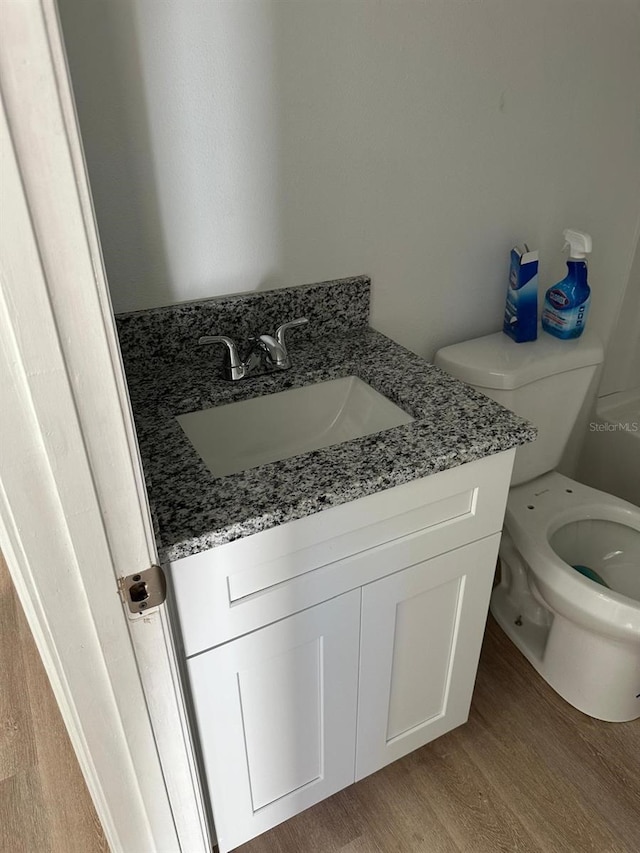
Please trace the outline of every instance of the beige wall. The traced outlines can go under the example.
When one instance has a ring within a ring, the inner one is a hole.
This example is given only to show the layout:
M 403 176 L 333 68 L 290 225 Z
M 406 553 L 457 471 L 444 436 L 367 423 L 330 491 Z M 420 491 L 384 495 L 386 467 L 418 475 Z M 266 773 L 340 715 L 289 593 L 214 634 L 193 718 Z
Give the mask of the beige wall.
M 635 244 L 640 207 L 640 18 L 635 0 L 208 0 L 59 0 L 115 310 L 142 308 L 220 293 L 288 285 L 366 272 L 373 276 L 373 325 L 427 357 L 440 345 L 496 330 L 501 326 L 509 247 L 523 239 L 541 250 L 541 286 L 564 277 L 561 230 L 570 226 L 589 231 L 595 242 L 590 275 L 594 294 L 591 324 L 607 337 L 618 314 Z

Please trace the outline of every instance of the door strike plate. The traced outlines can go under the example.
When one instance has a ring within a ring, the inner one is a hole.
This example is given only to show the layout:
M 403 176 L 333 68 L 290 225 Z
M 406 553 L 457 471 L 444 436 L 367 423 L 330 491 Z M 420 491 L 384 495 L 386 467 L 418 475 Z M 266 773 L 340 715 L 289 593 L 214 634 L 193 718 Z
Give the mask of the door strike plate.
M 119 590 L 121 597 L 131 613 L 140 614 L 163 603 L 166 599 L 166 581 L 164 573 L 160 566 L 154 565 L 147 569 L 118 579 Z

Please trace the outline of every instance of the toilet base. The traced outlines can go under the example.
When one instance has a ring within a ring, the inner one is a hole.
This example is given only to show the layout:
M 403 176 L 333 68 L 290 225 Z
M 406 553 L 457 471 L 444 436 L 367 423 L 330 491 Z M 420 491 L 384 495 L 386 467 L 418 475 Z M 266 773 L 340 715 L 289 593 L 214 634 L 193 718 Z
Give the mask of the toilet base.
M 541 616 L 541 605 L 530 591 L 524 597 L 520 589 L 514 601 L 510 575 L 503 562 L 503 580 L 493 591 L 490 608 L 492 614 L 502 629 L 537 671 L 558 694 L 573 706 L 589 716 L 608 722 L 623 722 L 640 718 L 640 648 L 595 634 L 548 610 Z

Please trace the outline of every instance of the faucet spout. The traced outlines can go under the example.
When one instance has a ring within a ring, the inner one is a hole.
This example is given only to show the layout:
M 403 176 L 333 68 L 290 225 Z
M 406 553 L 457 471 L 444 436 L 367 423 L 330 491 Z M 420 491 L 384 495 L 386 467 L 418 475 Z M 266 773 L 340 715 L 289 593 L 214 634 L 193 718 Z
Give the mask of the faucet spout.
M 241 358 L 234 340 L 224 335 L 200 336 L 198 343 L 202 345 L 217 343 L 225 344 L 226 350 L 223 372 L 224 378 L 234 381 L 251 376 L 257 376 L 276 371 L 289 369 L 291 362 L 287 349 L 285 339 L 285 332 L 290 328 L 297 327 L 308 323 L 308 318 L 301 318 L 285 323 L 278 327 L 275 337 L 265 334 L 257 338 L 253 337 L 249 340 L 245 355 Z
M 262 349 L 266 352 L 267 356 L 274 365 L 282 369 L 285 369 L 290 366 L 290 360 L 285 346 L 275 339 L 273 336 L 264 334 L 258 338 L 258 342 Z

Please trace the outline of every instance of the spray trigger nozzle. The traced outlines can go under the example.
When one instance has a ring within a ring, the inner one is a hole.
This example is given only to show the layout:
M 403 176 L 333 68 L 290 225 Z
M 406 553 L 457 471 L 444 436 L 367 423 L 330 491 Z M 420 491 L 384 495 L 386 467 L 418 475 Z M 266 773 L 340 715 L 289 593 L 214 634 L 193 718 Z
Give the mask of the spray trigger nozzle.
M 592 252 L 592 240 L 589 234 L 572 229 L 566 229 L 563 233 L 565 240 L 564 248 L 569 247 L 569 257 L 572 259 L 584 259 L 588 253 Z

